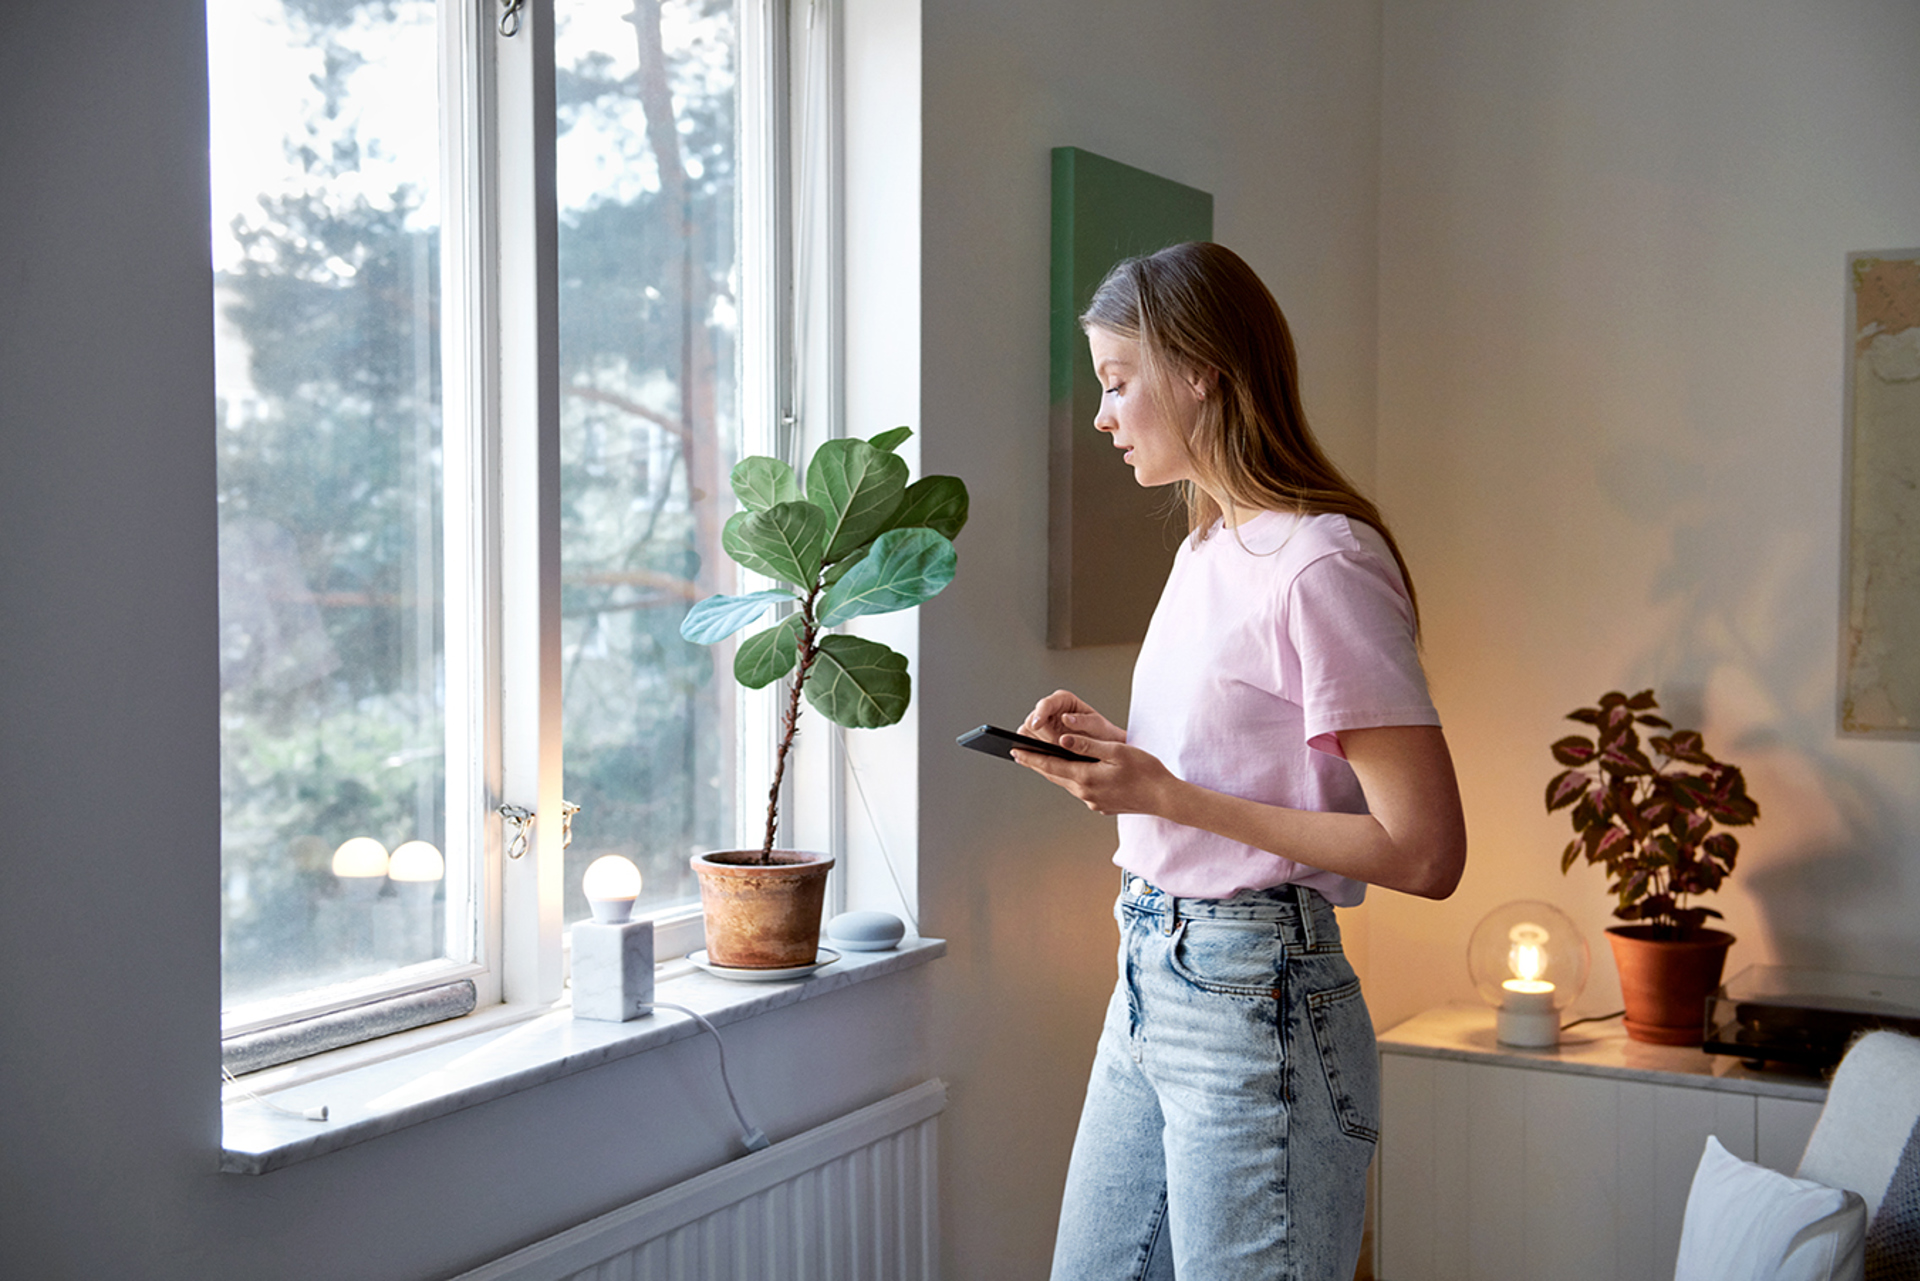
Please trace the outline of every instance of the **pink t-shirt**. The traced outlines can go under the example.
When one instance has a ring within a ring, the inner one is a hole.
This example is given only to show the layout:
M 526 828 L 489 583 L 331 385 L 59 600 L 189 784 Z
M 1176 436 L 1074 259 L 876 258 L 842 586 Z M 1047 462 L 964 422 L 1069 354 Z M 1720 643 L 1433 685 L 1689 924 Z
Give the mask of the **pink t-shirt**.
M 1154 754 L 1179 778 L 1220 792 L 1295 809 L 1365 814 L 1366 800 L 1338 740 L 1340 730 L 1439 723 L 1417 654 L 1412 606 L 1389 548 L 1374 528 L 1333 513 L 1306 517 L 1270 511 L 1181 547 L 1136 660 L 1127 742 Z M 1355 906 L 1364 896 L 1365 885 L 1208 832 L 1147 815 L 1122 815 L 1115 863 L 1177 897 L 1219 898 L 1293 881 L 1314 888 L 1337 906 Z

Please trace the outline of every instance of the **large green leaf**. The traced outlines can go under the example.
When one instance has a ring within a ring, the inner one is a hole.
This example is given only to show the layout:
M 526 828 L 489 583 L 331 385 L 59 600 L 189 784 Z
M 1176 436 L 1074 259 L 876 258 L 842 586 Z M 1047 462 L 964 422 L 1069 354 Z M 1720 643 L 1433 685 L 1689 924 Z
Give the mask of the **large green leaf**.
M 822 625 L 833 626 L 862 615 L 891 612 L 919 605 L 940 592 L 955 577 L 956 555 L 950 540 L 931 529 L 918 527 L 888 531 L 877 539 L 866 556 L 821 596 L 817 615 Z
M 804 620 L 797 612 L 778 624 L 744 641 L 737 650 L 734 665 L 736 679 L 747 688 L 760 689 L 787 674 L 797 663 L 799 642 L 804 630 Z
M 767 590 L 741 596 L 715 595 L 699 602 L 691 608 L 681 622 L 680 633 L 684 639 L 697 644 L 711 644 L 724 639 L 760 618 L 772 602 L 793 600 L 792 593 L 781 590 Z
M 741 512 L 728 519 L 722 531 L 722 547 L 740 564 L 771 577 L 811 590 L 818 576 L 829 529 L 829 515 L 811 502 L 800 500 L 778 504 L 762 512 Z
M 824 558 L 829 563 L 839 560 L 885 531 L 907 488 L 908 465 L 903 460 L 860 439 L 829 440 L 817 450 L 806 472 L 806 492 L 809 499 L 829 515 L 829 523 Z
M 871 551 L 874 544 L 868 544 L 829 566 L 821 579 L 825 586 L 831 587 L 861 562 Z
M 902 426 L 875 434 L 868 442 L 875 448 L 888 452 L 896 450 L 898 446 L 913 435 L 911 427 Z
M 965 525 L 969 512 L 969 495 L 964 482 L 954 476 L 934 475 L 908 485 L 901 503 L 888 522 L 888 528 L 927 527 L 952 540 Z
M 803 495 L 792 467 L 784 461 L 765 456 L 751 456 L 740 461 L 731 471 L 731 485 L 742 506 L 751 512 L 763 512 L 782 503 L 800 500 Z
M 832 722 L 850 728 L 874 728 L 895 724 L 905 713 L 912 697 L 906 657 L 882 644 L 857 636 L 831 635 L 824 638 L 804 689 L 809 702 Z

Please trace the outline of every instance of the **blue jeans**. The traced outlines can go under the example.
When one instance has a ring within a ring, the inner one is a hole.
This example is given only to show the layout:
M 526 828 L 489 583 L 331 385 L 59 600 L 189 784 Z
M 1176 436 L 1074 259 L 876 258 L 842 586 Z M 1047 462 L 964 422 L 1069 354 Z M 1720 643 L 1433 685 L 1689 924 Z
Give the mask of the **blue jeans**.
M 1370 1020 L 1358 982 L 1341 949 L 1333 908 L 1317 892 L 1293 886 L 1246 892 L 1226 900 L 1175 899 L 1131 877 L 1115 909 L 1121 926 L 1120 977 L 1108 1009 L 1068 1174 L 1052 1272 L 1053 1281 L 1239 1281 L 1243 1278 L 1351 1281 L 1361 1244 L 1367 1170 L 1379 1129 L 1378 1060 Z

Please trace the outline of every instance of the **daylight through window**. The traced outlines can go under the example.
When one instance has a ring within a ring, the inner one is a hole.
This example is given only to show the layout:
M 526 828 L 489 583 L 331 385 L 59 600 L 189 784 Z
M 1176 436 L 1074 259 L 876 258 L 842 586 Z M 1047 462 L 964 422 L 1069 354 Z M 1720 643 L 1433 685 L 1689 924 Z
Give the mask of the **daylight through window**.
M 742 7 L 731 0 L 557 0 L 550 24 L 512 37 L 553 59 L 555 244 L 517 244 L 487 221 L 485 178 L 460 191 L 460 174 L 495 175 L 492 112 L 528 109 L 494 99 L 498 4 L 467 0 L 210 0 L 221 649 L 223 1005 L 229 1032 L 485 970 L 499 961 L 502 909 L 536 922 L 585 916 L 579 871 L 603 852 L 634 858 L 653 909 L 693 901 L 689 854 L 732 843 L 740 778 L 731 654 L 683 642 L 677 626 L 692 601 L 732 588 L 718 533 L 732 507 L 726 474 L 742 451 L 742 205 Z M 513 610 L 537 608 L 467 580 L 528 551 L 486 542 L 523 536 L 488 509 L 501 492 L 501 440 L 538 427 L 494 410 L 504 354 L 485 310 L 512 264 L 524 265 L 559 315 L 558 349 L 539 356 L 558 401 L 559 506 L 543 532 L 560 546 L 557 618 L 565 797 L 581 807 L 563 875 L 539 877 L 541 902 L 501 907 L 498 718 L 487 709 L 516 678 L 491 649 Z M 445 81 L 467 59 L 473 120 Z M 771 225 L 752 228 L 762 247 L 777 240 Z M 557 954 L 558 934 L 529 926 Z

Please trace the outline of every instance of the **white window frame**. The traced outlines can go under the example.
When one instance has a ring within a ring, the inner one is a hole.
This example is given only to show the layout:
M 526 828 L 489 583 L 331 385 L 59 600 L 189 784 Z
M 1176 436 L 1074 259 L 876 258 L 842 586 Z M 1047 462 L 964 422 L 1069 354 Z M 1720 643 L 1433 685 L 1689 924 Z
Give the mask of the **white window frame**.
M 465 979 L 475 983 L 477 1012 L 538 1012 L 561 998 L 564 978 L 560 563 L 560 469 L 554 19 L 551 0 L 524 0 L 513 36 L 501 35 L 502 0 L 439 0 L 443 207 L 442 264 L 487 263 L 489 271 L 441 270 L 444 494 L 446 508 L 445 637 L 448 797 L 446 843 L 449 953 L 474 958 L 400 969 L 341 989 L 308 993 L 222 1026 L 226 1037 Z M 842 259 L 839 202 L 838 0 L 741 0 L 742 423 L 782 424 L 777 442 L 748 441 L 748 452 L 776 452 L 793 460 L 842 429 Z M 781 810 L 789 842 L 843 854 L 840 736 L 818 732 L 797 745 Z M 743 838 L 760 827 L 777 724 L 776 691 L 742 691 L 737 809 Z M 696 907 L 656 913 L 657 955 L 666 960 L 701 946 L 701 915 Z M 524 853 L 512 857 L 503 806 L 532 812 Z M 795 170 L 808 175 L 811 217 L 795 216 Z M 790 110 L 796 80 L 806 81 L 807 110 Z M 816 299 L 797 328 L 795 299 Z M 804 386 L 821 389 L 808 407 L 797 400 Z M 746 228 L 775 227 L 757 246 Z M 836 875 L 830 912 L 845 899 Z
M 520 36 L 494 41 L 500 136 L 497 180 L 500 422 L 489 431 L 500 443 L 499 534 L 499 674 L 489 688 L 499 690 L 498 773 L 489 777 L 488 867 L 497 871 L 501 1003 L 542 1007 L 559 998 L 564 980 L 560 596 L 557 219 L 554 195 L 553 22 L 550 0 L 529 0 Z M 744 434 L 756 423 L 791 426 L 768 441 L 746 437 L 747 452 L 774 452 L 794 462 L 818 441 L 841 433 L 838 281 L 841 277 L 838 232 L 796 231 L 795 173 L 813 175 L 832 210 L 838 189 L 837 6 L 825 0 L 741 0 L 741 416 Z M 741 839 L 757 831 L 771 775 L 778 688 L 741 692 L 735 815 Z M 783 823 L 813 848 L 841 849 L 838 787 L 825 788 L 826 805 L 806 803 L 808 774 L 838 774 L 837 736 L 822 735 L 797 749 L 782 805 Z M 656 954 L 663 960 L 683 955 L 704 942 L 700 909 L 696 906 L 655 912 Z M 522 860 L 502 858 L 498 804 L 523 806 L 536 814 L 531 847 Z M 796 299 L 823 296 L 827 340 L 808 368 L 795 333 Z M 795 368 L 829 393 L 826 411 L 808 422 L 796 402 Z M 814 94 L 824 115 L 817 138 L 801 139 L 794 96 Z M 797 280 L 796 261 L 817 262 L 819 289 Z M 536 441 L 508 429 L 513 422 L 537 423 Z M 793 72 L 812 46 L 814 76 Z M 812 17 L 789 22 L 790 8 Z M 831 903 L 844 901 L 836 881 Z

